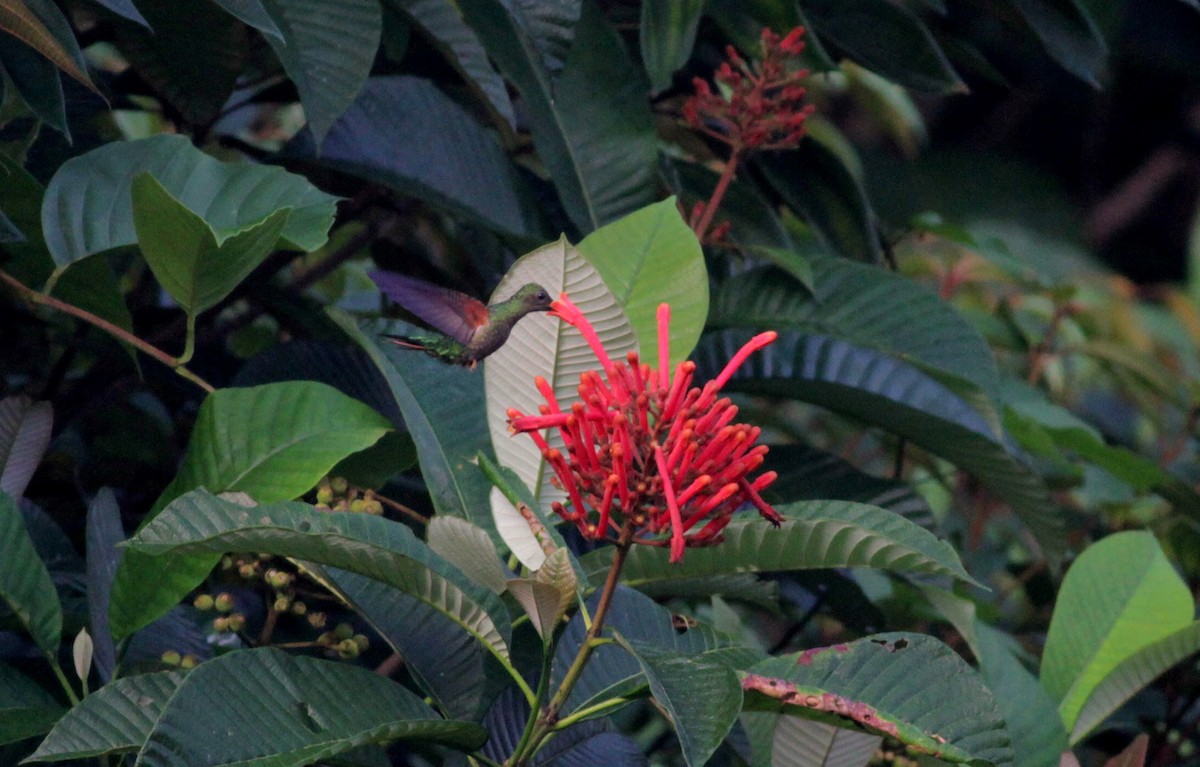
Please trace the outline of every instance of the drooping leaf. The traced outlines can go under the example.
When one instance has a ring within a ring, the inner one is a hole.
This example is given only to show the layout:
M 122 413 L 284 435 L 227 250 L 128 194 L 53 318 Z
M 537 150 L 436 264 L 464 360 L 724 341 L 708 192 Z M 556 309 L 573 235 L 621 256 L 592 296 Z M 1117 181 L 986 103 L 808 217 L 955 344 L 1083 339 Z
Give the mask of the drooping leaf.
M 381 334 L 406 334 L 412 327 L 400 322 L 364 323 L 360 328 L 350 316 L 330 310 L 328 315 L 349 337 L 365 351 L 385 379 L 415 443 L 422 475 L 437 513 L 464 518 L 493 535 L 495 528 L 488 502 L 491 489 L 485 477 L 471 462 L 481 450 L 488 450 L 488 435 L 485 428 L 483 385 L 478 374 L 442 362 L 420 353 L 375 340 Z
M 0 28 L 23 42 L 51 61 L 54 65 L 86 87 L 95 92 L 96 88 L 87 73 L 87 66 L 69 21 L 63 13 L 52 0 L 21 0 L 21 2 L 7 2 L 0 5 Z
M 204 219 L 189 209 L 147 171 L 135 177 L 131 189 L 134 227 L 140 249 L 158 281 L 186 313 L 194 316 L 214 306 L 223 299 L 273 251 L 291 215 L 290 208 L 282 208 L 258 221 L 249 223 L 234 230 L 214 231 Z
M 623 582 L 635 587 L 647 582 L 746 572 L 771 572 L 838 567 L 870 567 L 898 572 L 936 574 L 972 582 L 951 545 L 896 514 L 865 504 L 835 501 L 802 501 L 775 508 L 787 520 L 777 529 L 766 520 L 734 521 L 725 530 L 724 542 L 718 546 L 689 550 L 680 563 L 668 564 L 669 553 L 658 547 L 636 546 L 629 553 L 622 575 Z M 603 573 L 612 554 L 604 549 L 580 557 L 593 582 Z
M 204 127 L 214 120 L 233 92 L 236 81 L 244 66 L 249 48 L 249 36 L 244 25 L 214 4 L 208 2 L 179 4 L 166 0 L 139 0 L 140 10 L 146 16 L 114 24 L 115 44 L 134 69 L 173 107 L 181 113 L 191 125 Z M 179 41 L 187 39 L 188 45 L 179 45 Z M 202 28 L 204 35 L 193 34 Z
M 220 6 L 227 12 L 253 28 L 280 41 L 284 40 L 283 35 L 271 17 L 261 0 L 213 0 L 216 4 Z
M 63 134 L 69 141 L 71 135 L 67 121 L 65 100 L 59 70 L 52 61 L 14 37 L 0 34 L 0 65 L 20 97 L 38 119 Z
M 134 177 L 148 172 L 187 209 L 198 214 L 216 231 L 236 231 L 283 208 L 292 209 L 277 246 L 308 251 L 324 245 L 333 217 L 336 198 L 319 191 L 305 179 L 278 168 L 247 163 L 222 163 L 195 149 L 186 138 L 174 134 L 133 141 L 113 142 L 64 162 L 48 184 L 42 209 L 42 225 L 49 249 L 59 270 L 88 255 L 137 242 L 130 193 Z
M 811 261 L 813 287 L 810 292 L 771 268 L 758 268 L 725 280 L 714 293 L 709 316 L 709 327 L 750 327 L 781 330 L 788 328 L 808 333 L 832 336 L 859 346 L 868 347 L 957 376 L 976 385 L 993 399 L 998 399 L 999 371 L 993 354 L 981 333 L 957 311 L 931 291 L 908 278 L 880 268 L 841 259 L 818 258 Z
M 435 516 L 427 527 L 426 540 L 432 550 L 456 566 L 475 582 L 488 588 L 496 594 L 504 593 L 509 575 L 501 562 L 496 547 L 485 531 L 462 518 L 447 516 Z
M 508 590 L 523 609 L 538 634 L 548 646 L 559 621 L 563 617 L 561 593 L 554 585 L 530 579 L 510 579 L 507 583 Z
M 371 515 L 348 513 L 329 514 L 302 503 L 286 502 L 247 507 L 223 500 L 203 490 L 195 490 L 177 499 L 129 540 L 131 549 L 154 556 L 169 553 L 220 553 L 228 551 L 264 551 L 348 570 L 388 584 L 431 605 L 463 627 L 498 656 L 507 657 L 510 634 L 507 612 L 495 594 L 465 577 L 460 570 L 438 556 L 404 525 Z
M 818 36 L 845 52 L 851 58 L 871 70 L 913 90 L 937 93 L 965 92 L 966 88 L 929 31 L 917 16 L 905 7 L 882 0 L 863 0 L 849 5 L 835 0 L 802 0 L 800 5 Z
M 150 28 L 150 26 L 134 4 L 132 0 L 97 0 L 98 4 L 131 21 L 133 21 L 145 27 Z
M 708 311 L 708 277 L 700 244 L 693 233 L 680 216 L 674 198 L 668 198 L 595 230 L 579 243 L 578 250 L 599 272 L 625 314 L 636 336 L 641 357 L 655 367 L 659 365 L 657 316 L 659 303 L 670 303 L 670 357 L 672 364 L 686 359 L 703 329 Z
M 639 29 L 641 53 L 644 67 L 655 92 L 661 91 L 670 86 L 673 74 L 686 63 L 691 54 L 704 5 L 703 0 L 687 0 L 683 2 L 674 2 L 670 0 L 647 0 L 642 5 Z
M 407 670 L 426 693 L 451 717 L 478 720 L 488 699 L 491 666 L 496 664 L 480 642 L 454 619 L 429 603 L 382 582 L 342 569 L 317 567 L 307 562 L 305 569 L 342 598 L 402 657 Z
M 260 0 L 282 37 L 266 36 L 288 75 L 297 87 L 309 126 L 318 144 L 338 117 L 348 108 L 367 80 L 379 44 L 382 27 L 381 9 L 377 0 L 341 0 L 337 4 L 320 0 Z
M 507 235 L 529 240 L 539 239 L 544 228 L 538 211 L 526 202 L 530 195 L 494 134 L 480 125 L 472 114 L 439 90 L 431 81 L 409 75 L 370 78 L 354 101 L 331 127 L 319 148 L 305 135 L 288 147 L 289 154 L 305 157 L 353 175 L 394 188 Z
M 1005 726 L 994 699 L 973 670 L 954 651 L 930 636 L 890 632 L 847 643 L 769 659 L 750 668 L 742 681 L 748 709 L 778 711 L 839 726 L 848 726 L 847 719 L 866 730 L 889 736 L 947 762 L 975 765 L 1012 765 L 1012 755 Z
M 546 67 L 536 34 L 512 7 L 485 0 L 464 0 L 460 5 L 465 19 L 476 31 L 492 59 L 517 88 L 523 98 L 536 147 L 574 225 L 584 234 L 654 201 L 655 134 L 643 76 L 633 64 L 619 37 L 592 2 L 584 2 L 562 71 L 555 75 Z
M 26 396 L 14 395 L 0 399 L 0 491 L 7 493 L 13 500 L 19 501 L 41 460 L 50 440 L 53 424 L 53 409 L 49 402 L 34 402 Z
M 263 502 L 292 499 L 312 488 L 340 460 L 377 442 L 390 428 L 389 422 L 370 408 L 324 384 L 313 382 L 285 382 L 244 389 L 222 389 L 209 396 L 201 406 L 182 467 L 155 505 L 152 514 L 189 489 L 203 487 L 212 492 L 242 491 Z M 165 612 L 205 577 L 220 554 L 152 559 L 136 553 L 126 554 L 117 572 L 110 603 L 111 630 L 116 637 L 123 638 Z
M 896 433 L 967 470 L 1008 503 L 1031 530 L 1045 554 L 1053 562 L 1065 549 L 1063 512 L 1054 505 L 1040 476 L 1011 454 L 981 415 L 950 389 L 919 370 L 888 356 L 828 337 L 784 331 L 776 342 L 750 358 L 726 385 L 728 390 L 788 397 L 820 405 Z M 694 356 L 701 377 L 713 377 L 749 337 L 751 332 L 723 331 L 704 335 Z
M 20 672 L 0 662 L 0 744 L 12 743 L 48 732 L 64 713 L 63 708 L 39 685 Z
M 1165 668 L 1199 648 L 1200 633 L 1193 628 L 1194 607 L 1190 592 L 1150 532 L 1127 532 L 1111 535 L 1085 549 L 1069 569 L 1058 595 L 1043 654 L 1040 681 L 1059 705 L 1060 714 L 1074 742 L 1087 733 L 1076 728 L 1083 710 L 1089 707 L 1089 729 L 1139 688 L 1130 681 L 1140 676 L 1142 683 Z M 1116 684 L 1101 687 L 1114 672 L 1124 677 Z
M 784 202 L 808 222 L 822 247 L 831 254 L 873 263 L 882 262 L 882 254 L 877 237 L 875 215 L 860 183 L 837 155 L 814 137 L 809 135 L 796 149 L 761 153 L 754 159 L 753 164 Z
M 1107 75 L 1108 49 L 1100 30 L 1085 6 L 1074 0 L 1006 0 L 1008 4 L 1023 18 L 1048 54 L 1066 70 L 1098 90 L 1101 86 L 1099 81 Z
M 492 66 L 477 35 L 465 22 L 458 7 L 449 0 L 385 0 L 388 6 L 400 9 L 409 19 L 423 30 L 433 43 L 463 75 L 465 79 L 483 94 L 497 114 L 511 126 L 515 126 L 516 120 L 512 103 L 503 80 Z
M 0 569 L 0 599 L 15 615 L 17 619 L 45 654 L 52 656 L 57 654 L 62 631 L 63 617 L 62 607 L 49 573 L 37 553 L 26 529 L 22 515 L 13 499 L 0 490 L 0 562 L 5 563 Z
M 102 679 L 107 682 L 116 666 L 116 650 L 109 624 L 109 607 L 111 590 L 121 556 L 117 546 L 125 537 L 115 496 L 109 488 L 101 488 L 89 506 L 86 523 L 86 549 L 88 616 L 93 639 L 95 664 Z
M 617 631 L 616 639 L 638 662 L 656 702 L 671 723 L 679 740 L 684 759 L 688 765 L 697 767 L 706 763 L 734 725 L 741 707 L 742 696 L 736 673 L 723 663 L 698 655 L 669 652 L 648 643 L 628 640 Z
M 550 486 L 540 451 L 529 437 L 508 432 L 507 411 L 513 407 L 524 413 L 535 413 L 544 401 L 533 382 L 537 375 L 544 377 L 562 403 L 575 400 L 580 374 L 600 366 L 592 350 L 576 329 L 546 315 L 534 313 L 517 324 L 505 345 L 485 361 L 484 382 L 487 399 L 487 422 L 499 464 L 514 471 L 518 479 L 532 490 L 541 510 L 548 513 L 551 502 L 559 498 L 561 493 Z M 536 282 L 554 294 L 566 291 L 595 328 L 611 359 L 619 359 L 636 346 L 635 335 L 618 301 L 598 270 L 564 239 L 538 249 L 516 261 L 497 288 L 497 295 L 503 295 L 528 282 Z M 530 537 L 510 543 L 514 552 L 528 558 L 534 568 L 540 563 L 536 542 Z M 529 528 L 523 519 L 513 519 L 513 529 Z

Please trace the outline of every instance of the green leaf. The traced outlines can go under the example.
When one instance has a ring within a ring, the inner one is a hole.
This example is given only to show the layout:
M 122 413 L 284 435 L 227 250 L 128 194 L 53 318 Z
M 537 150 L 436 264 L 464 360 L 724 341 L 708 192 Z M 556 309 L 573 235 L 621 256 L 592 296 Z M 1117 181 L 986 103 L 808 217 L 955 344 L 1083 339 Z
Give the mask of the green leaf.
M 46 655 L 53 657 L 57 656 L 62 629 L 63 615 L 57 592 L 45 566 L 38 556 L 16 503 L 8 494 L 0 491 L 0 562 L 5 563 L 0 569 L 0 597 Z
M 1004 716 L 1013 749 L 1014 763 L 1026 767 L 1058 767 L 1061 753 L 1068 750 L 1067 735 L 1054 702 L 1030 671 L 1025 668 L 1006 644 L 1004 636 L 997 630 L 976 619 L 974 623 L 974 631 L 979 647 L 978 660 L 984 680 L 995 696 L 997 704 Z
M 59 720 L 31 757 L 29 761 L 61 761 L 69 759 L 81 759 L 106 754 L 133 753 L 142 747 L 172 697 L 182 684 L 185 677 L 184 672 L 172 672 L 145 674 L 117 679 L 88 696 Z
M 873 506 L 841 501 L 804 501 L 775 508 L 788 520 L 776 529 L 767 520 L 735 521 L 724 530 L 724 541 L 719 546 L 690 549 L 679 564 L 668 564 L 669 553 L 658 547 L 636 546 L 629 553 L 622 575 L 624 583 L 636 587 L 649 582 L 745 572 L 769 572 L 838 567 L 869 567 L 898 572 L 944 575 L 975 583 L 962 567 L 953 546 L 898 515 Z M 606 570 L 611 555 L 605 548 L 581 557 L 581 562 L 593 582 Z
M 647 0 L 642 5 L 639 31 L 641 52 L 644 66 L 654 92 L 663 91 L 671 85 L 673 74 L 685 65 L 692 52 L 700 19 L 705 3 L 701 0 Z
M 52 0 L 22 0 L 15 3 L 4 3 L 0 8 L 0 27 L 35 50 L 64 72 L 95 93 L 99 93 L 87 74 L 88 66 L 76 39 L 70 21 Z
M 882 740 L 880 736 L 854 730 L 844 729 L 823 723 L 779 714 L 752 711 L 742 713 L 741 721 L 749 737 L 754 756 L 750 767 L 836 767 L 868 764 L 879 748 Z
M 139 246 L 155 277 L 183 310 L 193 317 L 219 303 L 274 250 L 291 212 L 288 208 L 279 209 L 260 221 L 251 223 L 235 231 L 214 231 L 204 219 L 187 208 L 148 172 L 135 176 L 131 188 L 134 224 Z
M 283 40 L 282 34 L 263 5 L 262 0 L 212 0 L 231 15 L 237 18 L 247 25 L 278 40 Z
M 673 364 L 686 359 L 703 330 L 708 312 L 708 276 L 701 247 L 693 232 L 680 217 L 675 198 L 668 198 L 594 231 L 579 243 L 578 250 L 597 270 L 623 310 L 636 335 L 640 356 L 654 367 L 659 366 L 657 308 L 663 302 L 671 305 L 670 358 Z
M 994 699 L 971 668 L 953 650 L 931 637 L 919 634 L 893 633 L 876 635 L 852 642 L 769 659 L 751 667 L 742 680 L 747 709 L 777 711 L 844 727 L 850 721 L 872 732 L 887 735 L 946 762 L 976 765 L 1009 765 L 1013 763 L 1005 726 Z
M 540 451 L 528 436 L 509 433 L 506 413 L 511 407 L 533 415 L 544 402 L 533 381 L 538 374 L 547 380 L 562 404 L 576 399 L 580 373 L 601 367 L 579 330 L 540 312 L 525 318 L 515 327 L 506 344 L 485 361 L 484 384 L 487 400 L 487 423 L 499 464 L 514 471 L 518 479 L 531 489 L 542 513 L 548 513 L 552 502 L 563 497 L 561 492 L 551 487 Z M 617 299 L 597 269 L 563 238 L 525 255 L 515 263 L 498 286 L 495 295 L 511 294 L 518 286 L 534 281 L 553 293 L 567 292 L 594 326 L 611 359 L 620 359 L 636 346 L 635 335 Z M 495 513 L 511 519 L 511 526 L 497 523 L 503 529 L 523 532 L 519 538 L 514 535 L 508 544 L 527 566 L 537 570 L 543 555 L 523 518 L 514 517 L 516 510 L 497 506 Z
M 1070 567 L 1060 590 L 1046 640 L 1040 678 L 1043 685 L 1058 702 L 1064 724 L 1073 732 L 1082 710 L 1096 697 L 1101 683 L 1136 653 L 1191 626 L 1194 613 L 1192 595 L 1150 532 L 1127 532 L 1113 534 L 1088 547 Z M 1091 725 L 1099 723 L 1093 714 Z
M 483 0 L 464 0 L 459 4 L 467 21 L 476 30 L 490 56 L 521 93 L 535 145 L 574 225 L 585 233 L 653 202 L 655 195 L 654 169 L 656 142 L 653 120 L 646 96 L 648 88 L 640 70 L 635 67 L 615 30 L 608 24 L 593 2 L 584 3 L 562 71 L 554 77 L 543 61 L 543 54 L 521 10 L 513 5 Z
M 889 356 L 831 338 L 785 331 L 774 344 L 750 358 L 731 379 L 726 390 L 789 397 L 816 404 L 883 428 L 901 436 L 968 471 L 1009 504 L 1031 530 L 1047 558 L 1055 562 L 1065 549 L 1065 519 L 1062 511 L 1051 501 L 1045 484 L 1035 472 L 1012 455 L 979 413 L 953 391 L 924 373 Z M 695 355 L 700 377 L 713 377 L 749 338 L 750 332 L 723 331 L 704 335 Z
M 1099 29 L 1084 5 L 1074 0 L 1006 0 L 1008 4 L 1024 19 L 1049 55 L 1065 69 L 1096 89 L 1101 88 L 1100 81 L 1107 73 L 1108 48 Z
M 35 402 L 23 395 L 14 395 L 0 399 L 0 490 L 15 500 L 21 499 L 50 442 L 53 425 L 53 408 L 49 401 Z
M 59 70 L 52 61 L 14 37 L 5 34 L 0 36 L 0 68 L 5 73 L 23 102 L 27 105 L 37 119 L 58 131 L 70 142 L 71 137 L 67 120 L 64 96 Z
M 237 231 L 283 208 L 292 208 L 278 247 L 310 251 L 325 244 L 337 198 L 319 191 L 305 179 L 278 168 L 247 163 L 221 163 L 198 150 L 183 136 L 165 135 L 140 140 L 113 142 L 64 162 L 48 184 L 42 208 L 42 226 L 49 250 L 59 270 L 88 255 L 137 242 L 130 194 L 134 177 L 149 172 L 186 208 L 200 215 L 215 231 Z
M 112 489 L 105 487 L 100 489 L 88 507 L 86 523 L 86 561 L 88 622 L 95 646 L 95 663 L 101 679 L 109 681 L 117 665 L 116 649 L 110 629 L 109 612 L 111 590 L 122 552 L 116 548 L 125 536 L 121 521 L 121 514 Z
M 366 81 L 379 46 L 382 27 L 382 13 L 377 0 L 341 0 L 334 4 L 319 0 L 260 0 L 283 37 L 266 37 L 299 92 L 309 127 L 318 145 L 335 121 L 350 105 Z
M 796 211 L 812 228 L 820 245 L 831 254 L 873 263 L 881 262 L 883 257 L 876 232 L 876 218 L 860 182 L 833 151 L 810 135 L 794 150 L 758 153 L 752 164 L 789 207 Z
M 899 84 L 914 90 L 935 93 L 963 93 L 967 90 L 929 31 L 916 15 L 904 7 L 882 0 L 859 0 L 854 3 L 845 3 L 838 0 L 802 0 L 800 5 L 818 35 L 825 41 L 832 44 L 869 69 Z
M 498 595 L 506 591 L 506 581 L 509 576 L 501 561 L 495 545 L 485 531 L 462 518 L 449 516 L 435 516 L 427 526 L 426 537 L 427 544 L 437 554 L 456 566 L 474 582 L 486 587 Z
M 786 328 L 830 336 L 861 346 L 876 349 L 953 375 L 970 382 L 994 399 L 998 398 L 999 369 L 986 340 L 974 326 L 935 293 L 906 277 L 879 268 L 842 259 L 818 258 L 812 260 L 813 288 L 809 292 L 771 268 L 759 268 L 726 280 L 715 290 L 709 316 L 709 327 L 747 327 L 782 330 Z
M 0 664 L 0 744 L 12 743 L 48 732 L 64 713 L 63 709 L 47 691 L 23 674 L 4 664 Z
M 386 5 L 398 9 L 423 31 L 433 44 L 462 75 L 465 81 L 479 90 L 499 116 L 512 127 L 516 121 L 512 103 L 503 80 L 492 66 L 478 37 L 465 22 L 459 9 L 451 0 L 385 0 Z
M 755 184 L 735 178 L 727 187 L 720 206 L 718 221 L 729 221 L 731 225 L 729 236 L 731 241 L 744 248 L 756 247 L 792 250 L 797 244 L 778 216 L 777 206 L 767 199 Z M 685 210 L 691 210 L 695 203 L 710 200 L 721 175 L 706 166 L 664 156 L 660 160 L 661 171 L 672 192 L 681 199 Z
M 736 722 L 742 701 L 742 693 L 736 673 L 725 664 L 708 658 L 704 654 L 687 655 L 663 650 L 649 643 L 632 641 L 615 632 L 617 642 L 638 661 L 656 702 L 675 730 L 685 762 L 697 767 L 706 763 Z
M 371 445 L 392 428 L 390 422 L 370 408 L 327 385 L 309 381 L 293 381 L 240 389 L 216 390 L 202 404 L 183 464 L 173 481 L 158 499 L 148 519 L 172 500 L 190 489 L 203 487 L 212 492 L 241 491 L 264 503 L 295 498 L 312 488 L 340 460 Z M 155 560 L 134 553 L 125 555 L 114 582 L 110 606 L 111 629 L 116 638 L 124 637 L 161 615 L 201 581 L 216 562 L 218 554 L 181 558 L 162 558 Z
M 542 241 L 541 233 L 547 229 L 530 193 L 493 131 L 481 126 L 473 113 L 437 88 L 431 81 L 413 76 L 372 77 L 319 146 L 310 141 L 293 142 L 286 153 L 297 154 L 351 175 L 396 189 L 521 241 Z
M 243 69 L 250 47 L 250 39 L 245 26 L 212 3 L 189 3 L 181 5 L 168 0 L 139 0 L 140 11 L 146 16 L 141 23 L 119 22 L 113 24 L 114 44 L 139 75 L 153 87 L 155 92 L 182 114 L 186 121 L 202 130 L 216 119 L 233 92 L 237 78 Z M 194 34 L 197 29 L 205 30 L 203 35 Z M 181 40 L 188 40 L 188 45 L 180 45 Z
M 332 321 L 364 350 L 385 379 L 416 445 L 420 469 L 437 513 L 464 518 L 493 535 L 495 527 L 488 503 L 491 486 L 472 462 L 478 451 L 488 449 L 482 382 L 478 374 L 442 362 L 420 353 L 375 340 L 379 334 L 403 334 L 412 327 L 398 322 L 363 323 L 361 329 L 350 316 L 335 310 L 327 310 Z M 532 320 L 525 318 L 517 328 Z
M 345 569 L 393 586 L 432 606 L 459 624 L 500 657 L 507 657 L 511 631 L 506 610 L 495 594 L 470 580 L 414 536 L 406 526 L 374 515 L 322 512 L 304 503 L 286 502 L 247 507 L 227 501 L 198 489 L 178 498 L 128 541 L 133 550 L 152 555 L 171 553 L 221 553 L 229 551 L 263 551 Z

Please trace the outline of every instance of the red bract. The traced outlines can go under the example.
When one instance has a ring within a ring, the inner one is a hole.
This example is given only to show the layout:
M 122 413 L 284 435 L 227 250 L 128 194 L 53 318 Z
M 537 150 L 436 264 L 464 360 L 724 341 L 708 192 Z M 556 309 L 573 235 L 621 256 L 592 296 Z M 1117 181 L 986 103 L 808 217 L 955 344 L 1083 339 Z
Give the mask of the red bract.
M 590 323 L 564 293 L 552 306 L 551 313 L 580 330 L 600 362 L 603 372 L 589 371 L 580 375 L 579 399 L 563 411 L 546 380 L 538 376 L 534 382 L 546 401 L 538 415 L 525 415 L 514 409 L 507 411 L 512 432 L 530 434 L 554 472 L 553 483 L 567 492 L 569 506 L 556 502 L 553 509 L 590 539 L 616 539 L 626 524 L 632 525 L 633 543 L 671 546 L 670 562 L 679 562 L 686 547 L 716 544 L 735 510 L 751 503 L 763 516 L 777 526 L 783 519 L 759 494 L 777 478 L 773 471 L 751 476 L 761 466 L 768 447 L 755 444 L 761 429 L 733 422 L 738 410 L 727 398 L 718 398 L 719 391 L 750 354 L 776 340 L 775 331 L 758 334 L 739 351 L 716 378 L 701 387 L 691 386 L 696 365 L 688 360 L 677 365 L 672 376 L 669 369 L 669 305 L 659 305 L 659 366 L 656 371 L 630 351 L 625 362 L 611 360 Z M 541 432 L 551 427 L 559 431 L 566 451 L 551 447 Z
M 693 82 L 696 93 L 685 102 L 682 111 L 685 120 L 693 127 L 736 149 L 780 149 L 796 146 L 805 134 L 805 124 L 815 107 L 803 104 L 806 89 L 799 83 L 809 75 L 807 70 L 789 71 L 785 65 L 787 59 L 797 56 L 805 47 L 803 40 L 804 28 L 799 26 L 782 39 L 768 28 L 761 35 L 762 57 L 756 64 L 748 63 L 731 45 L 726 50 L 726 60 L 718 68 L 714 76 L 725 92 L 715 92 L 705 80 L 696 77 Z

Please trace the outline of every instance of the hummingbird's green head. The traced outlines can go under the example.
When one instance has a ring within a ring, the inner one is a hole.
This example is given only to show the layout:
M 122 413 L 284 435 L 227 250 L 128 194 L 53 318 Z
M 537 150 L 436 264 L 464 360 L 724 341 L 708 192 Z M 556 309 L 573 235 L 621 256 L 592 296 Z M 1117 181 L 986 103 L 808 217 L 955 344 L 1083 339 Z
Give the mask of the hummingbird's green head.
M 519 289 L 510 300 L 522 308 L 524 314 L 536 311 L 550 311 L 553 298 L 548 290 L 535 283 L 529 283 Z

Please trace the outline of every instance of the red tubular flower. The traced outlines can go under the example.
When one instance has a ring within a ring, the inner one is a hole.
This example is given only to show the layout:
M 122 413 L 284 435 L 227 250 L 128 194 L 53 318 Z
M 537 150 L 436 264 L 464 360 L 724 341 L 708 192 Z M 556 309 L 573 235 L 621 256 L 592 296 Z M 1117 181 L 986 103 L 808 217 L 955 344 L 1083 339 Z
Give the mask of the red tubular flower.
M 715 379 L 701 387 L 690 386 L 696 365 L 688 360 L 669 370 L 669 305 L 661 305 L 658 312 L 659 366 L 655 371 L 630 352 L 625 362 L 610 359 L 591 324 L 564 293 L 552 306 L 553 315 L 578 328 L 605 370 L 604 377 L 592 370 L 580 375 L 579 400 L 563 411 L 544 379 L 535 381 L 546 402 L 536 416 L 508 410 L 511 431 L 530 434 L 554 473 L 553 483 L 568 493 L 569 507 L 557 502 L 552 507 L 563 519 L 575 523 L 586 538 L 615 540 L 625 525 L 633 525 L 633 542 L 670 548 L 670 562 L 680 562 L 686 547 L 714 545 L 722 539 L 722 532 L 736 510 L 749 504 L 776 526 L 783 519 L 759 494 L 776 479 L 773 471 L 751 477 L 763 461 L 767 446 L 754 444 L 761 430 L 732 422 L 738 411 L 727 399 L 717 399 L 718 392 L 749 355 L 776 340 L 774 331 L 757 335 L 742 348 Z M 541 432 L 545 429 L 559 429 L 567 454 L 550 447 Z

